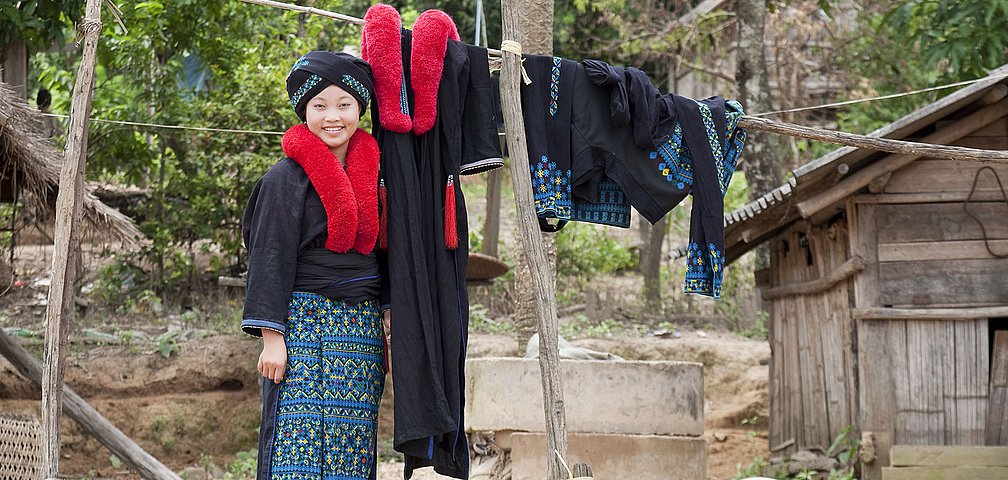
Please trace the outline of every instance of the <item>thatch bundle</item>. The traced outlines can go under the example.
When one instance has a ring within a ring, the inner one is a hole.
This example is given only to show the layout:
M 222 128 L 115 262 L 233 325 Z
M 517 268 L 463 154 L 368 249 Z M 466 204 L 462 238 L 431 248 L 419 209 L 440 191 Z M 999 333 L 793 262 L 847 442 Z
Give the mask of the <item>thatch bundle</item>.
M 0 168 L 8 175 L 15 174 L 19 197 L 24 207 L 46 217 L 53 211 L 59 184 L 62 155 L 42 132 L 42 117 L 40 112 L 30 107 L 16 95 L 12 88 L 0 81 Z M 136 246 L 144 237 L 129 217 L 103 203 L 85 186 L 83 205 L 84 232 L 87 237 L 120 242 L 125 246 Z

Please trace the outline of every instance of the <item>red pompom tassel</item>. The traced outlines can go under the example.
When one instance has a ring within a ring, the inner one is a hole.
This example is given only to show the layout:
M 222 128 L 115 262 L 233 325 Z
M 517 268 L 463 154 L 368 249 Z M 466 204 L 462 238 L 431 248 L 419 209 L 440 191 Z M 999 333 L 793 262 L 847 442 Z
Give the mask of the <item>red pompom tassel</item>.
M 387 190 L 385 186 L 384 179 L 381 179 L 379 187 L 379 197 L 381 212 L 380 216 L 379 237 L 379 248 L 383 250 L 388 250 L 388 209 Z
M 446 186 L 444 224 L 444 234 L 446 247 L 453 250 L 458 248 L 458 239 L 456 217 L 455 189 L 454 184 L 453 175 L 449 175 Z

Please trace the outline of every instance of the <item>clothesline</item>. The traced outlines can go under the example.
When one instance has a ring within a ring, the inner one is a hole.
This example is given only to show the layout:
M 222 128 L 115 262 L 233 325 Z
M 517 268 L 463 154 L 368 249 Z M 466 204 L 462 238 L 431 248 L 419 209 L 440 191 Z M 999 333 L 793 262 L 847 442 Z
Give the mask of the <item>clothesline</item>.
M 762 117 L 787 113 L 818 110 L 881 100 L 897 98 L 968 85 L 986 80 L 1008 78 L 1008 74 L 984 77 L 976 79 L 936 86 L 905 92 L 830 103 L 750 114 L 753 117 Z M 307 7 L 271 0 L 241 0 L 247 3 L 273 7 L 288 10 L 328 17 L 360 25 L 364 24 L 364 19 L 312 7 Z M 498 56 L 502 55 L 501 50 L 487 49 L 492 54 Z
M 189 126 L 129 121 L 94 118 L 89 118 L 90 121 L 116 124 L 134 126 L 140 126 L 158 128 L 184 130 L 201 131 L 223 133 L 257 134 L 274 135 L 282 135 L 286 132 L 278 131 L 248 130 L 205 127 Z M 43 116 L 58 118 L 69 118 L 70 115 L 50 113 L 42 113 Z
M 910 154 L 955 160 L 965 160 L 995 163 L 1008 163 L 1008 150 L 990 150 L 931 144 L 866 136 L 839 131 L 820 129 L 746 115 L 738 121 L 743 128 L 757 130 L 854 147 L 893 153 Z M 284 135 L 282 131 L 247 130 L 174 125 L 92 118 L 91 121 L 135 126 L 170 129 L 228 133 L 274 135 Z M 68 118 L 67 115 L 48 113 L 44 116 Z
M 269 0 L 241 0 L 247 3 L 273 7 L 288 10 L 328 17 L 341 20 L 350 23 L 360 25 L 364 25 L 364 20 L 360 18 L 334 12 L 324 10 L 313 7 L 305 7 L 293 4 Z M 498 56 L 502 54 L 501 50 L 487 48 L 488 52 L 493 55 Z
M 832 108 L 855 104 L 902 97 L 968 85 L 987 80 L 1008 78 L 1008 74 L 1000 74 L 964 81 L 905 92 L 865 98 L 830 103 L 813 106 L 799 107 L 752 114 L 750 116 L 759 117 L 781 114 Z

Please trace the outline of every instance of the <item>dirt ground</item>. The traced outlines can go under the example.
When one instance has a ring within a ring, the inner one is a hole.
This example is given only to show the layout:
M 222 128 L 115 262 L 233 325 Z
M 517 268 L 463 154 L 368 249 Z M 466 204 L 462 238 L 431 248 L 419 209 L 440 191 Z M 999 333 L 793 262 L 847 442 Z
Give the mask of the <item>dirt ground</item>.
M 155 457 L 192 480 L 209 473 L 218 477 L 255 447 L 260 412 L 258 376 L 254 367 L 261 343 L 242 334 L 223 334 L 209 324 L 222 321 L 196 314 L 159 316 L 156 302 L 136 306 L 132 320 L 105 317 L 85 310 L 72 329 L 65 377 L 68 385 L 127 435 Z M 767 458 L 768 372 L 769 344 L 726 333 L 683 330 L 676 336 L 643 336 L 627 338 L 569 339 L 576 346 L 614 353 L 628 359 L 703 362 L 708 475 L 712 480 L 734 477 L 738 465 L 749 465 L 757 455 Z M 30 247 L 18 255 L 25 259 L 11 288 L 0 299 L 0 325 L 40 358 L 44 347 L 38 333 L 44 331 L 45 270 L 49 267 L 46 249 Z M 71 420 L 64 418 L 61 473 L 70 478 L 138 478 Z M 39 389 L 0 357 L 0 413 L 40 415 Z M 402 464 L 391 447 L 391 405 L 395 387 L 387 388 L 381 414 L 379 451 L 381 459 L 379 480 L 402 479 Z M 515 341 L 511 335 L 471 334 L 469 345 L 469 357 L 518 355 Z M 421 480 L 442 478 L 427 469 L 415 472 L 414 478 Z M 87 259 L 88 271 L 93 271 L 101 252 Z M 235 301 L 234 295 L 220 300 Z

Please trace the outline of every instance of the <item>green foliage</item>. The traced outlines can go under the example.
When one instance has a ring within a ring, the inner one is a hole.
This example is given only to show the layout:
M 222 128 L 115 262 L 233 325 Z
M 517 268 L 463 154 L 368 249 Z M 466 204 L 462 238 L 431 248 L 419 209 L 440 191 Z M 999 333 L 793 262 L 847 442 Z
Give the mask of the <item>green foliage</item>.
M 756 456 L 750 465 L 744 467 L 740 464 L 737 465 L 737 472 L 733 480 L 739 480 L 751 477 L 763 476 L 763 469 L 769 465 L 765 459 L 759 456 Z
M 245 451 L 241 451 L 236 454 L 236 460 L 227 466 L 225 474 L 223 478 L 226 480 L 250 480 L 256 478 L 256 472 L 258 453 L 257 448 Z
M 284 80 L 290 65 L 305 51 L 322 48 L 336 50 L 358 43 L 359 28 L 327 19 L 232 2 L 147 0 L 122 5 L 122 18 L 129 32 L 108 21 L 99 45 L 92 118 L 244 130 L 282 131 L 298 121 L 287 103 Z M 142 201 L 128 212 L 150 241 L 139 254 L 123 257 L 109 271 L 97 294 L 123 307 L 127 301 L 120 296 L 148 291 L 181 305 L 219 274 L 235 274 L 245 269 L 239 222 L 247 198 L 257 178 L 282 156 L 278 135 L 230 133 L 126 126 L 93 121 L 89 140 L 88 179 L 137 187 L 146 191 Z M 53 93 L 53 112 L 67 113 L 78 57 L 61 52 L 39 53 L 31 59 L 32 88 L 45 87 Z M 369 4 L 363 2 L 318 1 L 315 7 L 362 15 Z M 71 22 L 64 19 L 57 30 L 65 35 L 73 34 Z M 121 273 L 126 280 L 115 286 L 112 273 Z
M 602 226 L 571 222 L 558 233 L 556 238 L 557 252 L 557 270 L 558 280 L 569 285 L 581 286 L 599 273 L 615 273 L 636 269 L 639 258 L 615 240 L 610 238 Z
M 954 80 L 979 77 L 1008 61 L 1008 29 L 1005 20 L 1008 16 L 1008 0 L 961 0 L 952 2 L 945 0 L 919 0 L 903 3 L 892 10 L 883 20 L 887 28 L 907 41 L 904 45 L 911 45 L 919 50 L 920 59 L 925 66 L 938 69 L 946 80 Z
M 484 306 L 480 304 L 471 304 L 469 310 L 470 314 L 469 319 L 469 331 L 483 333 L 505 333 L 514 331 L 514 324 L 508 321 L 498 322 L 490 318 L 488 309 Z
M 75 23 L 83 16 L 85 0 L 27 0 L 18 2 L 8 1 L 0 3 L 0 25 L 4 25 L 0 32 L 0 52 L 13 41 L 24 40 L 30 50 L 49 47 L 51 43 L 63 45 L 68 37 L 64 28 L 65 23 Z
M 748 328 L 743 328 L 735 330 L 739 335 L 749 338 L 756 339 L 762 339 L 764 340 L 768 338 L 768 329 L 769 313 L 762 310 L 757 313 L 757 317 L 754 325 Z
M 644 327 L 640 325 L 630 324 L 610 318 L 607 318 L 597 322 L 593 322 L 586 316 L 582 314 L 574 315 L 572 320 L 560 326 L 560 335 L 566 338 L 610 338 L 618 336 L 631 334 L 638 335 L 643 333 Z
M 1008 14 L 1008 0 L 968 0 L 953 2 L 941 0 L 919 0 L 911 2 L 881 1 L 881 12 L 866 8 L 858 14 L 859 28 L 854 29 L 837 61 L 848 69 L 852 79 L 860 79 L 852 93 L 851 98 L 875 96 L 915 90 L 934 85 L 971 79 L 986 75 L 987 71 L 1008 62 L 1008 31 L 1003 20 Z M 838 129 L 845 131 L 867 133 L 890 123 L 920 107 L 954 91 L 948 90 L 852 105 L 838 111 Z M 836 147 L 816 143 L 810 156 L 815 157 Z
M 860 450 L 861 442 L 855 435 L 856 431 L 854 425 L 846 425 L 833 441 L 827 451 L 828 455 L 837 459 L 843 467 L 843 471 L 853 472 L 854 465 Z
M 794 476 L 794 480 L 814 480 L 816 477 L 818 472 L 814 470 L 805 469 L 798 473 Z

